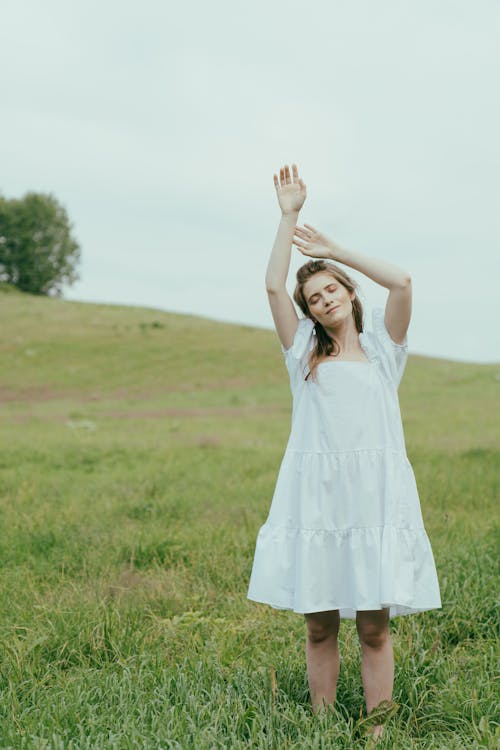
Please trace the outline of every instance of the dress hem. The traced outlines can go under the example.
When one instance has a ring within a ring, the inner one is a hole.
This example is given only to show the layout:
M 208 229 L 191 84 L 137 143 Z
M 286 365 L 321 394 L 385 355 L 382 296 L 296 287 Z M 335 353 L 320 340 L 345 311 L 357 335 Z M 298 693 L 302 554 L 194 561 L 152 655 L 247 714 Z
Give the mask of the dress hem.
M 357 611 L 370 611 L 381 610 L 386 607 L 390 607 L 390 618 L 418 613 L 435 609 L 442 609 L 442 605 L 432 604 L 418 607 L 414 607 L 396 602 L 389 602 L 376 606 L 372 606 L 360 608 L 356 608 L 351 605 L 336 605 L 328 604 L 312 610 L 295 609 L 292 605 L 279 605 L 272 602 L 254 598 L 247 595 L 247 600 L 260 604 L 264 604 L 278 610 L 288 610 L 298 614 L 311 614 L 317 612 L 321 612 L 335 610 L 339 610 L 340 619 L 355 619 Z

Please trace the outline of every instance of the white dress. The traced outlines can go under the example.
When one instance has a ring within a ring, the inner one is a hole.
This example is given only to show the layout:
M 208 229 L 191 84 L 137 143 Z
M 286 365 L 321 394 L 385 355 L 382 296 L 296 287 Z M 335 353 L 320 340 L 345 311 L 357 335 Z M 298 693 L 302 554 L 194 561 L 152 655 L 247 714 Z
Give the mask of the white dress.
M 359 342 L 369 361 L 324 361 L 317 368 L 317 384 L 308 376 L 308 355 L 315 342 L 314 325 L 309 318 L 300 319 L 292 346 L 287 350 L 282 347 L 290 379 L 293 401 L 291 433 L 281 465 L 268 517 L 258 533 L 247 598 L 277 608 L 306 613 L 338 609 L 341 618 L 355 619 L 357 610 L 375 610 L 390 606 L 390 617 L 441 608 L 440 590 L 431 546 L 423 523 L 418 492 L 412 467 L 407 456 L 397 390 L 408 358 L 407 336 L 402 344 L 394 343 L 385 327 L 383 308 L 374 308 L 372 315 L 373 331 L 360 333 Z

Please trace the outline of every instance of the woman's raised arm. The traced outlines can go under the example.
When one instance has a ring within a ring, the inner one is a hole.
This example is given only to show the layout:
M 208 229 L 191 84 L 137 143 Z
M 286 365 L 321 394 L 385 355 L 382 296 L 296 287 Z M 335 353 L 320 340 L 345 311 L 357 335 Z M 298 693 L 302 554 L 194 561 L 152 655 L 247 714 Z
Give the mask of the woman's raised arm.
M 274 174 L 274 183 L 282 215 L 268 265 L 265 280 L 268 297 L 277 333 L 282 344 L 287 349 L 292 345 L 298 323 L 298 317 L 292 301 L 286 289 L 286 284 L 290 263 L 292 242 L 300 209 L 306 199 L 306 187 L 303 181 L 299 178 L 297 166 L 292 164 L 292 178 L 288 166 L 283 167 L 280 171 L 280 179 Z

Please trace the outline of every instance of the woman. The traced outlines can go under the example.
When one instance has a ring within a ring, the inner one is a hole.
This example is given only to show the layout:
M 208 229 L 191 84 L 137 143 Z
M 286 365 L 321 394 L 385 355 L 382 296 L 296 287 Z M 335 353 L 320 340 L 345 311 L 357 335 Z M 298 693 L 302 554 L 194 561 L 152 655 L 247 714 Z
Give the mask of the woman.
M 412 286 L 409 274 L 395 265 L 344 249 L 309 225 L 297 226 L 298 215 L 306 197 L 306 188 L 295 165 L 283 167 L 274 182 L 282 216 L 265 277 L 268 297 L 289 375 L 293 397 L 292 427 L 267 520 L 259 530 L 248 593 L 248 599 L 304 614 L 307 628 L 306 651 L 307 672 L 313 710 L 334 702 L 340 665 L 337 635 L 341 618 L 355 619 L 362 652 L 361 673 L 368 713 L 383 701 L 391 701 L 394 675 L 393 651 L 389 625 L 389 618 L 441 607 L 440 592 L 431 546 L 424 527 L 414 473 L 407 456 L 397 391 L 408 357 L 407 331 L 411 315 Z M 373 332 L 363 332 L 363 309 L 357 294 L 357 285 L 334 260 L 357 270 L 389 290 L 385 310 L 376 307 L 372 314 Z M 294 298 L 305 317 L 299 318 L 286 288 L 292 243 L 306 256 L 315 258 L 299 268 Z M 383 731 L 380 724 L 374 728 L 374 738 Z

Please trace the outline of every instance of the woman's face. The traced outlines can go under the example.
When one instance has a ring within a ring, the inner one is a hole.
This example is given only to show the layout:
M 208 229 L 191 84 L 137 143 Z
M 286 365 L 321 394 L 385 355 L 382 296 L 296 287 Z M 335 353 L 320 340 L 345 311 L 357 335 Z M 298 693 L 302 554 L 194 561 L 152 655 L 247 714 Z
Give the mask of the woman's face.
M 352 301 L 355 297 L 355 293 L 349 291 L 333 276 L 327 272 L 319 272 L 311 277 L 303 286 L 303 291 L 311 316 L 325 327 L 336 327 L 339 323 L 352 315 Z

